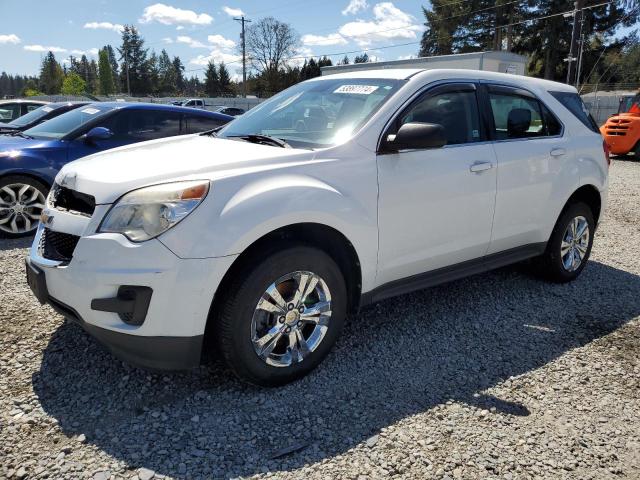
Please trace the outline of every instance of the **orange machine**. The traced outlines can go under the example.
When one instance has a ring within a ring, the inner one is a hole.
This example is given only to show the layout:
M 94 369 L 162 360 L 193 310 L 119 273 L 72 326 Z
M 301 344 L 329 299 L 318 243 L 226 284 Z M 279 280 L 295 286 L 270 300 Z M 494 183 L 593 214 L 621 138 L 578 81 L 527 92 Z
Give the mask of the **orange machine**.
M 611 152 L 617 155 L 625 155 L 634 151 L 635 158 L 640 160 L 640 92 L 634 96 L 626 96 L 621 98 L 617 114 L 612 115 L 600 129 Z

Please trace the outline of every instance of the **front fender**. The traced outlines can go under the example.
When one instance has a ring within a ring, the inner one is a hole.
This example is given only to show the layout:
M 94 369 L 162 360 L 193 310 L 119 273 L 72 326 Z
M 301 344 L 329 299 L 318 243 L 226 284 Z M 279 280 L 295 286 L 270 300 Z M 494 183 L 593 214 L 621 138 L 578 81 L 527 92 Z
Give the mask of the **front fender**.
M 305 174 L 284 173 L 264 178 L 257 178 L 252 181 L 244 182 L 241 188 L 234 190 L 232 182 L 215 184 L 210 195 L 192 216 L 188 217 L 174 229 L 161 236 L 160 240 L 177 255 L 183 258 L 199 258 L 218 257 L 242 253 L 254 242 L 270 232 L 290 225 L 304 223 L 316 223 L 330 227 L 342 233 L 354 246 L 362 267 L 363 289 L 368 287 L 367 283 L 375 278 L 378 244 L 376 206 L 377 188 L 369 188 L 371 198 L 360 202 L 357 196 L 339 187 Z
M 23 175 L 37 178 L 48 185 L 52 185 L 57 171 L 46 158 L 41 155 L 23 154 L 16 157 L 6 157 L 0 158 L 0 177 L 12 175 Z

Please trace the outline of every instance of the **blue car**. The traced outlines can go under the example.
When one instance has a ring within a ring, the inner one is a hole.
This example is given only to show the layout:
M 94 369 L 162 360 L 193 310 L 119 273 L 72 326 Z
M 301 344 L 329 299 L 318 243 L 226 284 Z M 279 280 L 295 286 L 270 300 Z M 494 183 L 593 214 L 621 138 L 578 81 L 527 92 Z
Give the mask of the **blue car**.
M 228 123 L 233 117 L 219 113 L 169 105 L 115 102 L 90 104 L 70 111 L 22 132 L 18 132 L 11 136 L 0 136 L 0 236 L 17 237 L 29 235 L 35 231 L 46 197 L 57 173 L 66 163 L 97 152 L 133 143 L 179 135 L 207 131 Z

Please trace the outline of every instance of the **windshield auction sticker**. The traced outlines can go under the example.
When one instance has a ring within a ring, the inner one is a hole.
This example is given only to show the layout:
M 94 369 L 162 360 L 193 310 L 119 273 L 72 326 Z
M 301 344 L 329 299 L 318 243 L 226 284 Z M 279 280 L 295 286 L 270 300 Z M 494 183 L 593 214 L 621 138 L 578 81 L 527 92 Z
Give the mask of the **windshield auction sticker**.
M 365 95 L 369 95 L 378 89 L 378 86 L 362 85 L 342 85 L 332 93 L 356 94 Z
M 93 108 L 87 108 L 85 109 L 84 109 L 80 112 L 85 113 L 91 115 L 93 115 L 99 112 L 100 110 Z

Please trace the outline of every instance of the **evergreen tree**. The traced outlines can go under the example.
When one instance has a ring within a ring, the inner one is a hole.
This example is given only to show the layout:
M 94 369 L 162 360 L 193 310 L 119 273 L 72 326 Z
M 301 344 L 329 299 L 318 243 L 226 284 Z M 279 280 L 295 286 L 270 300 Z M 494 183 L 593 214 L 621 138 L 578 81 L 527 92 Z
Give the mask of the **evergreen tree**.
M 115 88 L 112 67 L 109 61 L 109 53 L 106 47 L 99 51 L 99 60 L 98 64 L 99 78 L 99 93 L 103 95 L 110 95 L 115 93 Z
M 354 62 L 355 63 L 369 63 L 370 61 L 370 59 L 367 53 L 366 52 L 362 54 L 355 57 Z
M 213 60 L 209 60 L 205 74 L 204 91 L 206 95 L 210 97 L 214 97 L 218 95 L 220 91 L 220 81 L 218 71 Z
M 148 67 L 149 63 L 147 60 L 148 49 L 144 49 L 144 41 L 135 26 L 129 25 L 125 25 L 122 34 L 122 44 L 118 51 L 122 62 L 120 70 L 121 82 L 125 91 L 127 90 L 127 71 L 128 71 L 130 90 L 133 95 L 142 95 L 150 93 L 152 89 Z
M 177 87 L 177 75 L 173 63 L 165 49 L 163 49 L 159 57 L 158 62 L 159 86 L 159 92 L 163 95 L 172 95 L 176 93 Z
M 159 95 L 161 87 L 160 83 L 161 83 L 160 77 L 159 60 L 157 55 L 154 50 L 149 57 L 146 62 L 146 69 L 145 87 L 144 92 L 148 94 L 152 94 Z
M 348 56 L 346 54 L 343 59 L 337 64 L 342 65 L 346 65 L 350 64 L 350 60 Z
M 174 70 L 176 77 L 176 89 L 178 93 L 184 92 L 185 88 L 185 80 L 183 75 L 184 73 L 185 67 L 179 57 L 175 56 L 172 62 Z
M 122 90 L 120 85 L 120 81 L 118 71 L 118 63 L 114 49 L 111 45 L 106 45 L 104 48 L 107 52 L 109 64 L 111 65 L 112 76 L 114 83 L 115 92 L 118 92 Z
M 231 91 L 231 80 L 230 75 L 226 66 L 223 61 L 221 62 L 218 69 L 218 75 L 220 87 L 221 94 L 229 94 Z
M 58 94 L 62 87 L 63 78 L 64 76 L 62 68 L 57 61 L 53 52 L 49 51 L 42 61 L 40 72 L 39 85 L 39 89 L 46 94 Z

